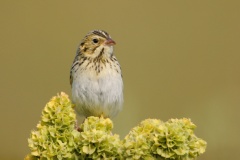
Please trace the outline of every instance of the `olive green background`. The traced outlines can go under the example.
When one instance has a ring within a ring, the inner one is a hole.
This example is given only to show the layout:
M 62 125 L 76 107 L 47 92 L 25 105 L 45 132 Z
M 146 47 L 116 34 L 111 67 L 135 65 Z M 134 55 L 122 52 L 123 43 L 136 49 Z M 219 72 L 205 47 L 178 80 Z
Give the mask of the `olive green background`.
M 122 67 L 124 82 L 124 91 L 125 101 L 123 110 L 114 120 L 114 132 L 118 134 L 123 138 L 129 131 L 133 127 L 146 118 L 157 118 L 165 121 L 171 118 L 180 118 L 185 117 L 190 118 L 197 125 L 196 134 L 208 142 L 207 152 L 198 158 L 202 160 L 224 160 L 229 159 L 234 160 L 239 158 L 240 130 L 239 120 L 240 90 L 240 2 L 228 0 L 200 1 L 187 0 L 163 1 L 159 0 L 145 1 L 138 0 L 124 1 L 118 1 L 44 0 L 0 0 L 0 92 L 1 111 L 0 120 L 1 125 L 0 138 L 0 160 L 7 160 L 23 159 L 29 152 L 27 140 L 31 130 L 35 128 L 40 119 L 41 111 L 50 98 L 62 90 L 70 95 L 69 72 L 77 46 L 81 40 L 91 29 L 105 29 L 117 43 L 115 47 L 115 53 Z

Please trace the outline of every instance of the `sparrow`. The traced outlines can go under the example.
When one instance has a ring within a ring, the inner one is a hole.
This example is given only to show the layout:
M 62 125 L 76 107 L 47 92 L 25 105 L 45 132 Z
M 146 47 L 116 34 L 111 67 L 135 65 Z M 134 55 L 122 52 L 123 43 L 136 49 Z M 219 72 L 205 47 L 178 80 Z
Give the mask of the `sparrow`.
M 102 30 L 93 30 L 88 33 L 83 39 L 77 49 L 76 55 L 72 64 L 70 72 L 70 81 L 72 92 L 72 100 L 75 105 L 76 110 L 79 115 L 86 117 L 93 116 L 109 118 L 116 116 L 122 108 L 123 102 L 123 83 L 121 69 L 120 65 L 118 61 L 113 52 L 113 47 L 116 43 L 111 37 L 108 33 Z

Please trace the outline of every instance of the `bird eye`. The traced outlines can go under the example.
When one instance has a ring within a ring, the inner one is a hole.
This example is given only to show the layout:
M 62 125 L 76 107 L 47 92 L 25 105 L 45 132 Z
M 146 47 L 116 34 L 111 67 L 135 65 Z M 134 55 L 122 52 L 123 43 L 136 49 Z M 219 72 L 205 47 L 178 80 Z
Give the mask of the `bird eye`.
M 94 39 L 92 40 L 94 43 L 98 43 L 98 39 Z

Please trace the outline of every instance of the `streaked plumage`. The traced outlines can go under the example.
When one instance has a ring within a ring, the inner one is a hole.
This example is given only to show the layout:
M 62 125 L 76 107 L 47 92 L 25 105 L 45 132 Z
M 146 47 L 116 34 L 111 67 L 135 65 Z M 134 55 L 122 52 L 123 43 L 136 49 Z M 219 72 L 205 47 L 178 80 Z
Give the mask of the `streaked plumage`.
M 76 111 L 81 115 L 86 117 L 91 116 L 97 116 L 112 117 L 116 115 L 122 108 L 123 98 L 123 85 L 120 65 L 119 64 L 116 58 L 113 54 L 113 46 L 115 43 L 111 38 L 109 34 L 104 31 L 100 30 L 95 30 L 88 33 L 84 38 L 78 47 L 76 55 L 71 68 L 70 75 L 70 81 L 72 88 L 72 98 L 73 102 L 76 106 Z

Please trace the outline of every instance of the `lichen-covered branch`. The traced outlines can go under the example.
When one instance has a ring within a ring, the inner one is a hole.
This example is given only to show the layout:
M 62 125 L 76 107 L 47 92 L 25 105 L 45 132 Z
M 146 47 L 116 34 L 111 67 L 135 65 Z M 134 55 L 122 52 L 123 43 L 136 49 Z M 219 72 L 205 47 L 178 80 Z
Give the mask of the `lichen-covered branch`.
M 118 135 L 112 134 L 113 124 L 109 118 L 97 117 L 88 117 L 76 130 L 76 116 L 73 107 L 73 105 L 65 93 L 61 93 L 50 100 L 46 105 L 43 111 L 41 120 L 37 126 L 37 130 L 31 132 L 28 142 L 31 153 L 25 157 L 25 160 L 68 160 L 91 159 L 114 159 L 119 160 L 123 159 L 136 160 L 146 159 L 153 160 L 157 159 L 168 160 L 192 160 L 201 154 L 205 152 L 206 146 L 206 142 L 195 135 L 193 130 L 197 127 L 187 118 L 179 119 L 170 119 L 169 121 L 165 122 L 155 119 L 147 119 L 143 121 L 137 126 L 131 130 L 129 134 L 122 140 L 120 140 Z

